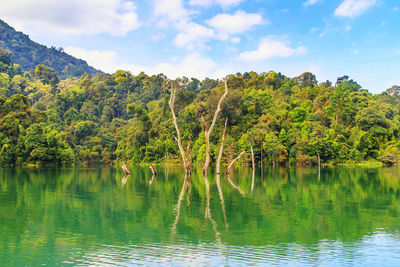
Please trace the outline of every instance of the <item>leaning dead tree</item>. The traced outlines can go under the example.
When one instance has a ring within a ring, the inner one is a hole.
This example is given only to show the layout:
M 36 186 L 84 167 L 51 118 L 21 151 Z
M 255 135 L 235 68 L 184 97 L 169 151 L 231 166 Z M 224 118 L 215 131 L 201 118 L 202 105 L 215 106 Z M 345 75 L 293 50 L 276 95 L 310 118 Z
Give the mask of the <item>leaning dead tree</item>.
M 242 151 L 236 158 L 232 160 L 225 172 L 227 174 L 229 174 L 229 172 L 231 168 L 237 160 L 239 160 L 241 157 L 245 152 L 246 151 Z
M 225 138 L 227 123 L 228 119 L 225 120 L 225 125 L 221 141 L 220 148 L 217 160 L 216 167 L 216 171 L 217 175 L 220 174 L 220 167 L 223 151 Z
M 157 172 L 155 168 L 151 163 L 149 167 L 151 169 L 153 176 L 156 176 L 157 174 Z
M 187 147 L 186 152 L 182 144 L 182 141 L 179 128 L 177 122 L 176 116 L 174 111 L 175 91 L 172 81 L 171 82 L 171 91 L 169 103 L 170 108 L 174 125 L 176 130 L 177 136 L 178 137 L 174 136 L 175 140 L 177 141 L 179 150 L 181 155 L 184 166 L 185 172 L 190 175 L 191 162 L 190 149 L 190 144 L 189 142 Z
M 224 93 L 219 100 L 213 118 L 211 125 L 209 128 L 203 117 L 201 117 L 201 119 L 203 123 L 205 131 L 206 152 L 206 157 L 204 165 L 202 171 L 203 175 L 205 175 L 209 166 L 210 160 L 210 146 L 209 142 L 210 136 L 215 125 L 217 120 L 218 114 L 220 113 L 221 109 L 221 105 L 228 92 L 227 80 L 225 79 L 224 83 L 225 87 L 225 91 Z
M 252 165 L 252 177 L 251 192 L 253 192 L 255 179 L 255 161 L 253 149 L 251 144 L 250 148 L 251 149 Z
M 127 175 L 131 174 L 131 173 L 126 166 L 125 163 L 124 164 L 123 162 L 121 167 L 125 173 Z

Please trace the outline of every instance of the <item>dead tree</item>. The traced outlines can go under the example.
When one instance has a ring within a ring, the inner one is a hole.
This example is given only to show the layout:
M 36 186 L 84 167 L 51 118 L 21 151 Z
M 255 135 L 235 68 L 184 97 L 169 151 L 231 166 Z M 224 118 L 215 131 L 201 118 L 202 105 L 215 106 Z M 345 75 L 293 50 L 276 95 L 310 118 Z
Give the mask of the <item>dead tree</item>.
M 236 158 L 232 160 L 225 172 L 227 175 L 229 172 L 231 167 L 233 166 L 235 162 L 241 158 L 241 157 L 245 152 L 246 151 L 242 151 Z
M 228 119 L 225 120 L 225 125 L 221 141 L 220 148 L 217 160 L 216 167 L 216 171 L 217 175 L 220 174 L 220 167 L 223 151 L 225 138 L 227 123 Z
M 171 83 L 172 87 L 170 97 L 169 104 L 172 115 L 173 123 L 175 127 L 177 135 L 177 138 L 175 135 L 174 137 L 178 144 L 178 146 L 182 159 L 184 165 L 185 173 L 190 174 L 191 163 L 190 148 L 190 142 L 187 147 L 187 151 L 186 153 L 183 147 L 179 128 L 177 122 L 176 116 L 174 111 L 175 91 L 173 84 Z
M 224 99 L 228 93 L 228 89 L 227 82 L 225 79 L 224 83 L 225 87 L 225 91 L 224 93 L 219 100 L 217 107 L 215 111 L 211 125 L 209 128 L 203 117 L 201 117 L 205 130 L 206 153 L 206 157 L 204 165 L 202 171 L 203 175 L 205 175 L 209 166 L 210 160 L 210 150 L 209 139 L 216 122 L 218 115 L 221 110 L 221 105 Z
M 149 167 L 151 169 L 153 176 L 156 176 L 157 174 L 157 172 L 155 168 L 151 163 Z
M 123 162 L 121 167 L 125 173 L 127 175 L 131 174 L 131 173 L 126 166 L 125 163 L 124 164 Z
M 255 179 L 255 161 L 254 154 L 252 146 L 250 146 L 252 159 L 252 177 L 251 192 L 253 192 Z

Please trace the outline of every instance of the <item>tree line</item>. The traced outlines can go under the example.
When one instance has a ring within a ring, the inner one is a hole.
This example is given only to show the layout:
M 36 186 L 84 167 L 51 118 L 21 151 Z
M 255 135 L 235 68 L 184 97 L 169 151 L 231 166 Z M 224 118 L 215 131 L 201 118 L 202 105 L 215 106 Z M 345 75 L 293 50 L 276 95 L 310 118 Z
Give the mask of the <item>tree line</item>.
M 194 78 L 183 77 L 172 80 L 162 74 L 149 76 L 144 73 L 134 75 L 121 69 L 113 74 L 98 73 L 95 77 L 86 73 L 78 78 L 61 79 L 53 69 L 41 64 L 24 73 L 20 66 L 13 63 L 8 50 L 0 49 L 0 165 L 49 164 L 65 165 L 78 164 L 114 164 L 120 162 L 139 163 L 172 161 L 181 162 L 178 144 L 175 140 L 176 132 L 170 106 L 171 88 L 174 87 L 174 112 L 182 143 L 190 145 L 191 162 L 203 164 L 207 159 L 207 150 L 210 164 L 216 162 L 226 119 L 227 123 L 222 163 L 228 163 L 242 151 L 246 151 L 241 160 L 246 163 L 251 163 L 250 147 L 253 148 L 256 163 L 276 165 L 316 165 L 318 153 L 323 164 L 355 163 L 369 160 L 395 165 L 400 159 L 400 86 L 394 86 L 382 93 L 374 95 L 346 76 L 341 77 L 334 85 L 328 81 L 319 83 L 312 73 L 306 72 L 297 77 L 291 78 L 273 71 L 266 73 L 247 72 L 228 75 L 226 81 L 229 92 L 220 105 L 219 114 L 214 123 L 214 115 L 219 101 L 225 92 L 224 81 L 207 78 L 201 81 Z M 205 127 L 209 125 L 203 122 L 213 122 L 213 130 L 205 135 Z

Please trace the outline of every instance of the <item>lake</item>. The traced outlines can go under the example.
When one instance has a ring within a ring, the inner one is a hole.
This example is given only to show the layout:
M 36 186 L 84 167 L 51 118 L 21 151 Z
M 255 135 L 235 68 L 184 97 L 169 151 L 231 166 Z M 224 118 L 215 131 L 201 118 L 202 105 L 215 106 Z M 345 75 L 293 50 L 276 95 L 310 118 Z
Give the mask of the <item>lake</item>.
M 261 176 L 259 168 L 253 179 L 251 167 L 236 168 L 228 177 L 224 173 L 217 177 L 211 168 L 206 181 L 201 175 L 201 169 L 194 170 L 190 178 L 186 178 L 182 170 L 177 167 L 157 167 L 159 174 L 154 179 L 149 168 L 136 167 L 128 178 L 121 170 L 112 168 L 36 169 L 0 168 L 0 266 L 77 265 L 126 266 L 146 265 L 203 266 L 285 265 L 296 266 L 312 265 L 333 266 L 391 266 L 400 264 L 400 169 L 396 167 L 378 168 L 322 168 L 320 175 L 316 168 L 266 168 Z

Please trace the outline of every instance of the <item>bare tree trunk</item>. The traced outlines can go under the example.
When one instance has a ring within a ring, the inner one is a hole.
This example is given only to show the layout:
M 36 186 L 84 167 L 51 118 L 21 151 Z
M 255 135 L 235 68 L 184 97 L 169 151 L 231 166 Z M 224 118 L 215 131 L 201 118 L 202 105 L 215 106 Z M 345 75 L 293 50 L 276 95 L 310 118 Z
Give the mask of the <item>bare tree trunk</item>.
M 183 162 L 186 173 L 190 173 L 191 161 L 191 159 L 188 159 L 188 158 L 182 145 L 182 142 L 179 128 L 177 122 L 176 116 L 174 110 L 175 90 L 171 81 L 172 88 L 171 89 L 171 93 L 169 103 L 170 109 L 172 114 L 173 122 L 174 125 L 177 133 L 177 137 L 174 136 L 178 144 L 178 146 Z M 190 145 L 188 145 L 189 150 L 190 149 Z M 190 158 L 190 155 L 188 155 L 189 157 Z
M 263 183 L 263 143 L 261 140 L 261 148 L 260 146 L 261 154 L 261 180 Z
M 320 179 L 321 166 L 320 159 L 320 153 L 319 152 L 317 153 L 318 157 L 318 182 Z
M 207 124 L 202 116 L 202 118 L 201 118 L 205 128 L 205 132 L 206 152 L 206 157 L 204 165 L 202 171 L 203 175 L 205 175 L 209 166 L 210 160 L 210 150 L 209 141 L 210 135 L 216 123 L 217 118 L 219 113 L 221 110 L 221 105 L 224 99 L 228 93 L 227 81 L 225 79 L 224 83 L 225 87 L 225 91 L 224 93 L 219 100 L 218 104 L 217 105 L 210 128 L 208 130 Z
M 252 177 L 251 192 L 253 192 L 255 179 L 255 163 L 254 154 L 252 146 L 250 146 L 252 159 Z
M 156 176 L 157 174 L 157 172 L 155 168 L 151 163 L 149 167 L 151 169 L 153 176 Z
M 225 138 L 227 123 L 228 119 L 225 120 L 225 125 L 221 141 L 220 148 L 217 160 L 216 167 L 216 172 L 218 176 L 220 173 L 220 167 L 223 151 Z
M 234 164 L 235 162 L 241 158 L 241 157 L 245 152 L 246 151 L 242 151 L 235 159 L 233 159 L 226 170 L 227 171 L 224 173 L 228 174 L 230 170 L 230 169 Z
M 123 162 L 121 167 L 125 173 L 127 175 L 131 174 L 131 173 L 126 166 L 125 163 L 124 164 Z

